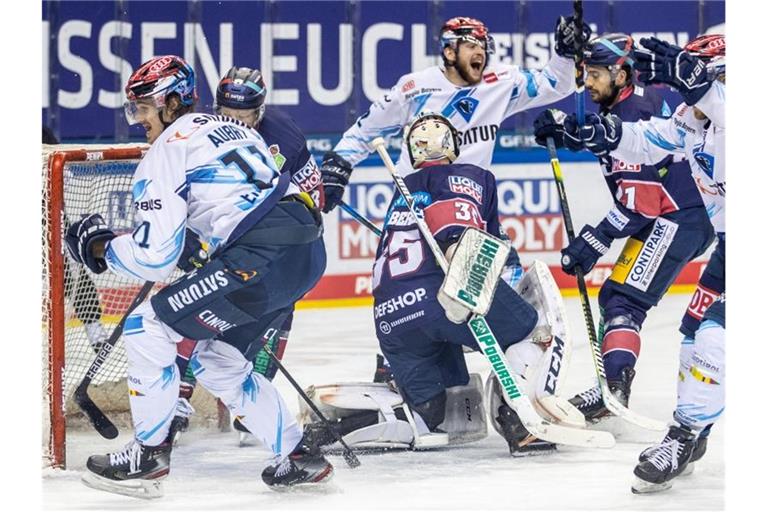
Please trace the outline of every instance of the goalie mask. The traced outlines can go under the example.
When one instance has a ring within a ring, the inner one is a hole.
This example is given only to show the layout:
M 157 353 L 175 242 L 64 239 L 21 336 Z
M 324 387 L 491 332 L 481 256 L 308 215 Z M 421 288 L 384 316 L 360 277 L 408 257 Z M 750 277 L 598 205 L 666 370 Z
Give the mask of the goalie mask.
M 415 169 L 428 165 L 433 165 L 446 158 L 451 163 L 459 157 L 459 145 L 458 132 L 446 117 L 433 113 L 423 113 L 416 118 L 407 129 L 406 144 L 411 165 Z

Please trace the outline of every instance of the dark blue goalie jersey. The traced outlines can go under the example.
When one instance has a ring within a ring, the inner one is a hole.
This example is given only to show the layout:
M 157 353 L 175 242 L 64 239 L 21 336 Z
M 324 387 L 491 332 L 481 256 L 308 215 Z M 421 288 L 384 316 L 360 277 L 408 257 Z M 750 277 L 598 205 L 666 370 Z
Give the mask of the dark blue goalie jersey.
M 377 250 L 373 273 L 374 316 L 378 325 L 388 327 L 381 330 L 410 329 L 436 318 L 444 317 L 444 310 L 437 301 L 437 292 L 443 281 L 444 275 L 429 247 L 421 235 L 414 218 L 402 196 L 397 191 L 390 204 Z M 417 211 L 422 212 L 425 220 L 439 245 L 445 248 L 458 239 L 466 228 L 475 227 L 498 237 L 502 234 L 498 216 L 496 181 L 491 172 L 470 164 L 456 164 L 427 167 L 405 177 L 405 182 L 416 204 Z M 517 255 L 513 248 L 508 264 L 518 262 Z

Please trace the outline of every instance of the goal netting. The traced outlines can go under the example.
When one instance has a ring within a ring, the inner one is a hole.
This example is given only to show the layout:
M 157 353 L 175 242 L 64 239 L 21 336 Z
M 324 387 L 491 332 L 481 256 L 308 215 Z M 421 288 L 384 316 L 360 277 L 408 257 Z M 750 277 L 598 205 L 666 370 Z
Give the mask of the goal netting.
M 42 233 L 43 243 L 43 286 L 42 309 L 43 343 L 43 466 L 64 467 L 66 462 L 66 433 L 72 429 L 89 429 L 98 436 L 72 399 L 73 393 L 93 361 L 101 343 L 110 335 L 143 283 L 129 280 L 108 272 L 96 275 L 72 260 L 67 253 L 63 236 L 69 224 L 83 214 L 99 213 L 117 234 L 133 231 L 132 176 L 147 147 L 143 145 L 80 146 L 64 145 L 50 146 L 44 145 L 42 153 L 43 191 Z M 89 394 L 94 401 L 121 429 L 131 429 L 127 387 L 125 382 L 127 361 L 121 338 L 91 383 Z M 209 426 L 218 423 L 217 407 L 213 398 L 200 387 L 191 400 L 197 412 L 193 417 L 192 424 Z M 153 293 L 166 284 L 157 283 Z M 167 282 L 179 276 L 174 272 Z

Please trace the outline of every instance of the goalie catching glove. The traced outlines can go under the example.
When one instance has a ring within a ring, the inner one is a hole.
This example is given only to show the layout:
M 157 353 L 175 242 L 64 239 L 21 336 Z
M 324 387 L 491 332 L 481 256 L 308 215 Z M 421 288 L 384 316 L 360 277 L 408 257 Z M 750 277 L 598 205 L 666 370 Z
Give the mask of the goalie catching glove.
M 84 265 L 90 269 L 94 273 L 99 274 L 107 270 L 108 267 L 104 258 L 94 256 L 94 250 L 98 242 L 105 244 L 111 240 L 116 236 L 107 226 L 103 218 L 98 214 L 91 214 L 71 224 L 67 231 L 65 239 L 68 250 L 71 256 L 76 262 Z

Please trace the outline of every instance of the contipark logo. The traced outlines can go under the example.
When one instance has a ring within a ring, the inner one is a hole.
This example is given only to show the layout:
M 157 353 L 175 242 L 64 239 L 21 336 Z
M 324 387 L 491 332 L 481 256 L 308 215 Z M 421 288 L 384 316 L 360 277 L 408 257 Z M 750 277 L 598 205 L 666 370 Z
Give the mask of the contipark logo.
M 630 272 L 626 282 L 630 285 L 641 290 L 646 291 L 656 274 L 661 263 L 672 243 L 677 229 L 677 224 L 662 218 L 657 218 L 652 231 L 643 245 Z

